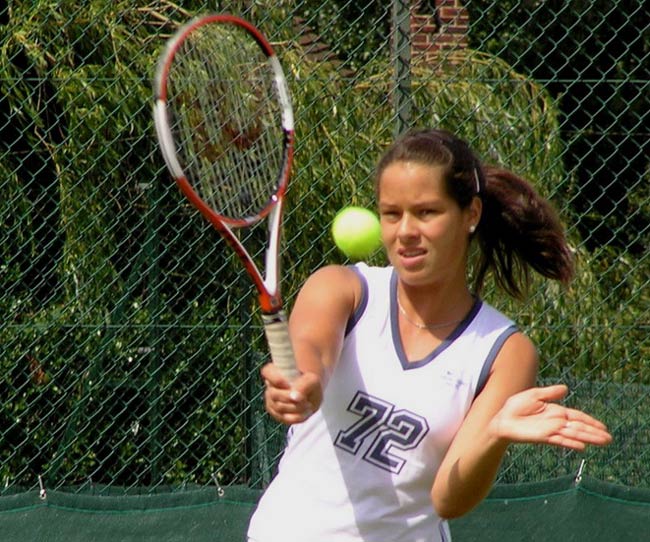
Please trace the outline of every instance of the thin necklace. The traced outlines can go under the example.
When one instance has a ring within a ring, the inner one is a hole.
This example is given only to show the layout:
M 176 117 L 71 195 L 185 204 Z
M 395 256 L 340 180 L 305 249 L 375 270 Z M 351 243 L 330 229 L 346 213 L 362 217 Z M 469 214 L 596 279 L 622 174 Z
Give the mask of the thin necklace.
M 397 296 L 397 304 L 400 312 L 407 322 L 419 329 L 428 329 L 428 330 L 446 327 L 457 324 L 463 321 L 463 319 L 454 320 L 445 323 L 429 324 L 424 324 L 416 322 L 410 319 L 405 310 L 402 306 Z

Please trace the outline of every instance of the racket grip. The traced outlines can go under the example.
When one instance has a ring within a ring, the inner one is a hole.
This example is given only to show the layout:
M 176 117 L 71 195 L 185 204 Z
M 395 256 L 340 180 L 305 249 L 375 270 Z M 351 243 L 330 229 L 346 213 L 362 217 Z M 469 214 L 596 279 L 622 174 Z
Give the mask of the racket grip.
M 288 381 L 292 381 L 299 376 L 299 372 L 297 368 L 289 333 L 286 312 L 282 310 L 273 314 L 262 314 L 262 318 L 266 336 L 273 362 L 280 370 Z

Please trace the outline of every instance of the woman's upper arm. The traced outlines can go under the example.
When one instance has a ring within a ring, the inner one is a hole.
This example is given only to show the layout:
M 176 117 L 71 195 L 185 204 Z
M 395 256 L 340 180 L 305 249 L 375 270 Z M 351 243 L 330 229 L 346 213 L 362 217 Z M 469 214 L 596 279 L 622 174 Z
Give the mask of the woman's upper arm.
M 475 399 L 460 428 L 454 438 L 436 475 L 432 491 L 432 498 L 437 511 L 447 517 L 457 517 L 473 507 L 486 495 L 492 484 L 508 443 L 494 441 L 488 430 L 488 426 L 510 396 L 534 386 L 536 380 L 538 365 L 538 356 L 535 346 L 523 333 L 515 333 L 506 340 L 496 358 L 487 381 L 483 389 Z
M 471 446 L 476 436 L 484 431 L 489 423 L 502 407 L 509 397 L 535 385 L 538 368 L 538 355 L 536 347 L 526 335 L 518 332 L 510 336 L 504 343 L 494 362 L 487 381 L 482 391 L 475 399 L 463 423 L 450 448 L 451 455 L 462 454 L 462 447 Z
M 535 385 L 538 369 L 538 352 L 532 341 L 524 333 L 518 332 L 512 335 L 505 341 L 494 362 L 484 389 L 476 398 L 469 413 L 474 410 L 485 411 L 485 416 L 491 418 L 500 409 L 509 397 Z
M 362 290 L 360 280 L 356 273 L 349 267 L 332 265 L 319 269 L 308 278 L 298 294 L 290 316 L 290 332 L 298 366 L 301 371 L 317 372 L 322 375 L 330 370 L 338 358 L 341 350 L 346 326 L 349 319 L 359 302 Z

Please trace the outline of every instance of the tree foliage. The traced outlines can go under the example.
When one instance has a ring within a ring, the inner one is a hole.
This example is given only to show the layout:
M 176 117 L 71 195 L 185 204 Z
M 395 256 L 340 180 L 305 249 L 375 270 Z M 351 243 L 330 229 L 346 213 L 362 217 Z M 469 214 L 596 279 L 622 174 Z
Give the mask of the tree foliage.
M 183 199 L 165 170 L 155 139 L 151 116 L 153 67 L 166 38 L 195 12 L 207 9 L 203 2 L 130 1 L 32 2 L 13 0 L 0 13 L 0 173 L 5 194 L 0 209 L 3 229 L 0 306 L 5 317 L 0 332 L 0 392 L 5 399 L 0 415 L 0 435 L 8 444 L 0 453 L 2 479 L 34 482 L 39 472 L 60 485 L 99 479 L 129 485 L 208 481 L 213 470 L 225 481 L 258 482 L 248 454 L 264 431 L 256 420 L 260 388 L 256 370 L 267 356 L 249 282 L 219 236 Z M 380 152 L 393 139 L 395 87 L 386 44 L 364 24 L 385 23 L 386 8 L 373 3 L 367 18 L 354 16 L 361 4 L 333 2 L 318 13 L 305 2 L 302 16 L 337 41 L 336 59 L 316 62 L 296 38 L 292 2 L 243 1 L 227 6 L 255 19 L 272 37 L 290 81 L 297 119 L 296 161 L 285 222 L 284 289 L 289 305 L 305 276 L 324 263 L 346 262 L 331 244 L 328 227 L 336 211 L 346 204 L 374 205 L 373 170 Z M 468 49 L 437 65 L 415 66 L 412 77 L 414 124 L 446 127 L 467 138 L 487 161 L 502 163 L 529 178 L 570 217 L 574 192 L 562 157 L 567 147 L 557 96 L 497 56 Z M 603 284 L 604 263 L 585 250 L 579 231 L 571 231 L 582 269 L 574 289 L 563 293 L 539 282 L 525 307 L 510 305 L 493 291 L 488 300 L 518 317 L 545 351 L 543 371 L 548 378 L 574 373 L 596 378 L 610 373 L 622 381 L 631 376 L 648 377 L 641 337 L 626 333 L 635 320 L 647 313 L 647 305 L 626 306 L 624 297 L 648 282 L 642 268 L 618 267 L 616 276 Z M 601 331 L 611 319 L 618 323 L 605 338 Z M 248 240 L 264 237 L 254 230 Z M 622 257 L 614 250 L 608 262 Z M 371 262 L 384 262 L 381 252 Z
M 650 95 L 647 91 L 647 75 L 650 71 L 650 12 L 647 3 L 640 0 L 627 0 L 619 2 L 594 1 L 498 2 L 475 0 L 468 4 L 472 23 L 471 41 L 474 46 L 498 55 L 518 70 L 544 83 L 551 93 L 560 99 L 562 136 L 568 145 L 565 162 L 575 181 L 572 202 L 581 232 L 591 250 L 613 245 L 637 255 L 648 249 L 647 211 L 635 196 L 650 175 L 650 150 L 648 132 L 650 104 Z

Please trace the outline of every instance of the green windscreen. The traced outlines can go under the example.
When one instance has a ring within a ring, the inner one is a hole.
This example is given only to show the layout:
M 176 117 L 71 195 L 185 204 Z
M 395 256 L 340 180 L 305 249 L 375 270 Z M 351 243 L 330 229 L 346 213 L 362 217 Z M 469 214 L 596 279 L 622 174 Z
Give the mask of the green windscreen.
M 125 494 L 114 489 L 109 492 L 70 493 L 58 490 L 48 491 L 43 499 L 36 490 L 0 497 L 0 539 L 13 542 L 47 541 L 52 542 L 187 542 L 244 542 L 248 521 L 261 492 L 241 486 L 229 486 L 220 492 L 214 487 L 141 495 Z M 637 541 L 646 540 L 650 531 L 650 490 L 616 485 L 585 476 L 577 485 L 573 477 L 568 476 L 543 482 L 497 485 L 485 501 L 465 517 L 451 521 L 454 542 L 544 542 L 548 541 L 605 542 Z

